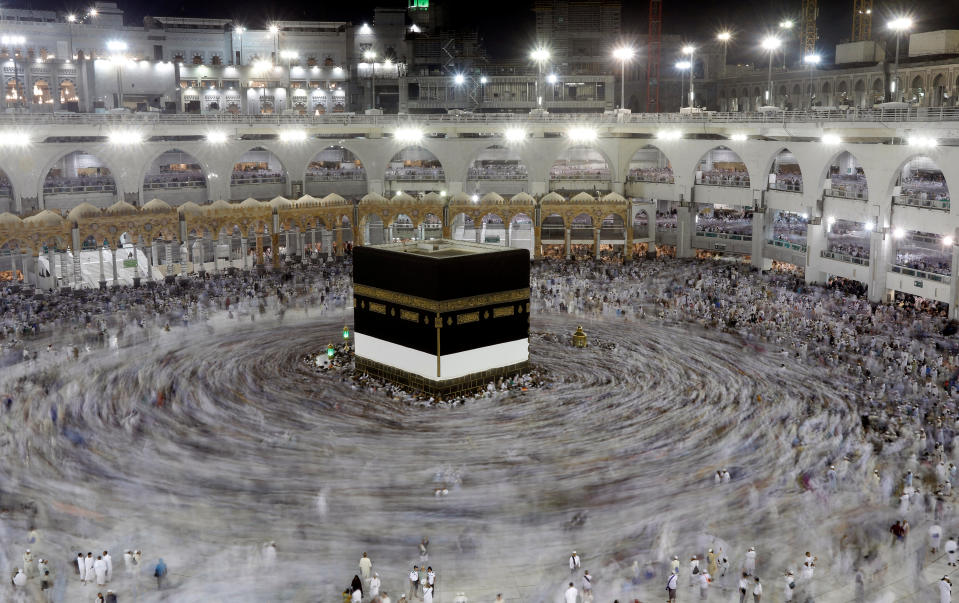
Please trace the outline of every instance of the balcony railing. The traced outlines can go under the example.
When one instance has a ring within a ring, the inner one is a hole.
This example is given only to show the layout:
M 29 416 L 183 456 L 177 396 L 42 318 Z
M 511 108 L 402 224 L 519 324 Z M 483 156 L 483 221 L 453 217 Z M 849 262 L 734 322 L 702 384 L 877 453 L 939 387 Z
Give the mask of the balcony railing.
M 701 178 L 696 178 L 695 184 L 702 186 L 713 186 L 739 188 L 750 188 L 750 180 L 746 178 L 709 177 L 703 177 Z
M 794 243 L 787 241 L 772 239 L 767 239 L 767 244 L 777 247 L 785 248 L 791 250 L 800 252 L 805 253 L 807 249 L 807 246 L 803 244 Z
M 721 232 L 695 231 L 695 236 L 710 238 L 714 238 L 744 241 L 752 241 L 752 234 L 723 233 Z
M 893 265 L 889 268 L 892 272 L 899 273 L 904 275 L 943 283 L 948 282 L 951 276 L 942 274 L 925 271 L 898 265 Z
M 440 170 L 432 173 L 406 173 L 387 171 L 385 179 L 391 181 L 439 181 L 437 182 L 445 181 L 445 176 L 444 171 Z
M 458 115 L 412 114 L 394 115 L 360 115 L 349 113 L 314 115 L 236 115 L 226 112 L 219 114 L 159 114 L 155 112 L 144 112 L 129 114 L 52 114 L 30 113 L 0 114 L 0 125 L 45 125 L 56 124 L 71 125 L 164 124 L 178 125 L 209 124 L 260 125 L 301 124 L 366 124 L 401 125 L 413 122 L 428 123 L 444 122 L 523 123 L 631 124 L 712 123 L 764 123 L 768 124 L 842 122 L 920 122 L 959 121 L 959 108 L 944 108 L 913 108 L 902 110 L 857 109 L 842 111 L 723 112 L 707 111 L 687 114 L 669 113 L 602 114 L 598 113 L 553 113 L 545 115 L 530 115 L 526 110 L 516 113 L 470 113 Z
M 560 172 L 550 172 L 550 181 L 576 180 L 609 180 L 610 176 L 609 170 L 604 169 L 600 170 L 568 170 Z
M 366 176 L 365 171 L 359 170 L 344 170 L 346 171 L 314 172 L 307 172 L 306 177 L 307 182 L 321 182 L 344 181 L 362 181 L 366 180 Z
M 893 197 L 893 203 L 899 205 L 933 209 L 936 210 L 949 211 L 951 207 L 950 198 L 938 199 L 934 199 L 924 198 L 920 195 L 900 195 Z
M 868 192 L 865 188 L 853 187 L 849 188 L 845 187 L 833 188 L 824 190 L 824 195 L 829 197 L 862 200 L 868 200 Z
M 43 186 L 43 195 L 66 194 L 91 193 L 114 193 L 116 190 L 115 184 L 102 184 L 98 185 L 49 186 Z
M 856 257 L 849 255 L 825 250 L 821 252 L 821 257 L 848 263 L 861 265 L 865 266 L 869 266 L 869 259 L 867 258 Z
M 178 181 L 158 182 L 144 183 L 144 190 L 170 189 L 191 188 L 205 188 L 207 185 L 205 179 L 190 179 L 192 180 Z
M 243 185 L 266 184 L 271 184 L 284 183 L 286 180 L 285 176 L 279 175 L 274 176 L 261 176 L 239 177 L 235 176 L 231 177 L 231 185 Z
M 802 193 L 802 183 L 800 182 L 777 181 L 769 185 L 769 190 L 794 193 Z
M 641 174 L 636 174 L 630 173 L 627 177 L 627 181 L 632 182 L 662 183 L 667 184 L 674 184 L 674 176 L 656 176 Z

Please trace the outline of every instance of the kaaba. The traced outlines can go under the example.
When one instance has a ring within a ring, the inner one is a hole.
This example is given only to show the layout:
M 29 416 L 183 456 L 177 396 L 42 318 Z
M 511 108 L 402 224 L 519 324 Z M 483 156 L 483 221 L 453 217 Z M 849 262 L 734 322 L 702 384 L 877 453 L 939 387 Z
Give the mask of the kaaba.
M 440 239 L 427 241 L 355 247 L 353 252 L 354 334 L 355 365 L 357 370 L 397 383 L 411 389 L 441 396 L 465 393 L 485 386 L 488 382 L 525 371 L 529 365 L 529 252 L 524 249 L 508 249 L 494 245 Z

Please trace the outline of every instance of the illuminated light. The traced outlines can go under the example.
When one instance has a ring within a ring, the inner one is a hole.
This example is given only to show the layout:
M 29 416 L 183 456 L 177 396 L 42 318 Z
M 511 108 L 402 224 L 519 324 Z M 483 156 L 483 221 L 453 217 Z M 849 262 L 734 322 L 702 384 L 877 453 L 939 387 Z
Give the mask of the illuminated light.
M 695 47 L 694 47 L 690 45 L 687 45 L 682 48 L 682 53 L 688 55 L 692 55 L 695 51 Z
M 691 63 L 688 61 L 680 61 L 675 64 L 676 69 L 683 70 L 688 69 L 691 67 Z
M 328 346 L 327 350 L 327 354 L 328 358 L 333 358 L 335 354 L 335 348 L 331 342 Z
M 942 240 L 942 244 L 945 246 L 950 246 L 953 244 L 954 240 L 952 236 L 945 236 Z
M 525 140 L 527 137 L 526 131 L 521 128 L 510 128 L 505 131 L 504 135 L 507 141 L 512 142 L 519 142 Z
M 407 143 L 419 142 L 423 137 L 423 131 L 417 128 L 397 128 L 394 132 L 394 138 L 399 141 Z
M 143 136 L 141 133 L 134 131 L 125 131 L 121 132 L 116 132 L 109 134 L 108 139 L 111 144 L 118 146 L 128 146 L 140 144 L 143 142 Z
M 242 26 L 238 26 L 234 28 L 234 32 L 238 34 L 243 34 L 246 30 L 246 28 Z
M 66 20 L 71 23 L 72 23 L 76 22 L 77 18 L 75 14 L 71 14 L 67 15 Z
M 307 133 L 302 130 L 285 130 L 280 133 L 279 137 L 280 141 L 289 143 L 292 142 L 301 142 L 307 140 Z
M 827 219 L 827 223 L 831 225 L 831 224 L 835 223 L 836 220 L 835 217 L 831 216 L 830 215 Z
M 30 143 L 30 139 L 28 135 L 20 132 L 0 132 L 0 147 L 27 147 Z
M 558 77 L 554 74 L 549 74 L 546 79 L 549 84 L 556 84 L 558 80 Z
M 455 85 L 460 85 L 464 84 L 465 80 L 465 76 L 461 74 L 457 74 L 453 77 Z
M 440 193 L 441 198 L 442 197 L 446 197 L 447 196 L 447 192 L 446 190 L 442 190 Z
M 281 53 L 281 57 L 288 60 L 297 59 L 299 56 L 297 51 L 289 50 L 282 50 Z
M 802 213 L 801 216 L 802 219 L 804 220 L 808 219 L 808 214 L 806 213 Z
M 350 335 L 350 331 L 349 326 L 344 326 L 343 329 L 342 336 L 343 334 L 343 339 L 349 339 Z
M 899 239 L 903 238 L 905 234 L 905 231 L 901 228 L 895 228 L 893 232 L 893 234 L 894 238 Z
M 10 36 L 5 35 L 0 38 L 3 44 L 21 44 L 25 43 L 25 37 L 16 35 Z
M 334 75 L 342 75 L 343 71 L 344 70 L 340 67 L 334 67 L 333 71 Z
M 413 33 L 420 33 L 421 31 L 417 24 L 412 24 L 410 28 L 410 32 Z
M 403 191 L 402 190 L 398 190 L 397 192 L 396 190 L 396 195 L 403 195 Z
M 359 31 L 360 35 L 369 35 L 373 33 L 373 31 L 371 27 L 366 23 L 364 23 L 361 27 Z
M 632 47 L 625 46 L 619 47 L 614 50 L 613 53 L 614 58 L 621 61 L 628 61 L 634 56 L 636 51 Z
M 88 16 L 94 17 L 98 15 L 98 10 L 94 8 L 90 8 L 88 12 Z
M 781 22 L 780 22 L 779 26 L 784 29 L 791 29 L 794 25 L 793 21 L 789 20 L 785 20 Z
M 871 222 L 867 222 L 863 225 L 866 231 L 871 231 L 875 228 L 875 224 L 874 223 L 870 221 Z M 894 235 L 895 237 L 895 233 L 894 231 Z
M 816 54 L 811 54 L 804 57 L 803 61 L 808 64 L 813 65 L 819 64 L 821 60 L 820 55 Z
M 538 63 L 542 63 L 548 61 L 550 57 L 550 52 L 546 49 L 541 47 L 533 50 L 530 54 L 532 60 Z
M 122 52 L 127 50 L 128 46 L 126 42 L 121 40 L 111 40 L 107 42 L 107 48 L 112 52 Z
M 887 25 L 888 28 L 895 31 L 903 31 L 909 29 L 913 24 L 912 18 L 906 17 L 899 17 L 888 22 Z
M 227 133 L 222 132 L 211 132 L 206 135 L 206 142 L 213 144 L 221 144 L 225 143 L 228 139 Z
M 662 131 L 657 133 L 657 139 L 664 140 L 679 140 L 682 136 L 682 132 L 677 130 L 669 130 L 667 131 Z
M 376 56 L 376 52 L 370 49 L 369 49 L 365 51 L 364 50 L 363 57 L 368 61 L 372 61 L 374 60 Z
M 570 140 L 578 142 L 588 142 L 596 140 L 597 136 L 597 132 L 594 128 L 584 127 L 572 127 L 567 132 L 567 136 Z
M 484 84 L 483 85 L 487 84 L 488 80 L 486 76 L 481 76 L 480 80 L 480 84 Z
M 726 31 L 722 32 L 720 32 L 717 36 L 718 41 L 727 42 L 731 39 L 731 33 Z
M 253 64 L 254 71 L 262 71 L 269 70 L 273 66 L 271 61 L 263 59 L 258 59 Z
M 824 134 L 821 139 L 824 144 L 833 145 L 841 144 L 842 140 L 838 135 L 834 134 Z
M 908 145 L 911 146 L 925 148 L 930 148 L 938 146 L 938 141 L 934 138 L 922 136 L 912 136 L 908 138 Z
M 768 36 L 763 39 L 761 44 L 764 49 L 771 51 L 778 49 L 781 45 L 781 40 L 774 36 Z
M 748 138 L 746 134 L 734 134 L 729 138 L 734 141 L 746 141 Z
M 475 203 L 479 201 L 479 197 L 477 194 L 473 194 L 471 197 L 471 201 Z
M 274 35 L 278 34 L 279 30 L 278 26 L 272 23 L 269 27 L 269 32 Z

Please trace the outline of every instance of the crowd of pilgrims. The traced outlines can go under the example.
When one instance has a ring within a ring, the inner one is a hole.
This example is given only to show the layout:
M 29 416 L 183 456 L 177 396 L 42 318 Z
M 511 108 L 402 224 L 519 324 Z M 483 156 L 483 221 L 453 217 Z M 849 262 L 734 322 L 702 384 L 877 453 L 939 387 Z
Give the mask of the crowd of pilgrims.
M 801 174 L 793 171 L 787 171 L 780 167 L 776 172 L 775 184 L 770 187 L 775 189 L 790 192 L 802 192 L 802 178 Z
M 830 175 L 831 183 L 831 190 L 833 195 L 848 198 L 867 198 L 867 182 L 864 173 L 850 174 L 841 174 L 835 173 Z
M 254 183 L 275 183 L 284 181 L 284 175 L 282 172 L 268 169 L 245 167 L 239 168 L 235 166 L 231 176 L 231 182 L 246 181 Z
M 629 181 L 664 183 L 674 183 L 674 176 L 671 167 L 664 167 L 662 168 L 634 168 L 629 170 L 628 177 Z
M 115 182 L 112 176 L 108 174 L 102 175 L 94 175 L 80 174 L 76 177 L 67 177 L 51 173 L 46 176 L 43 185 L 45 189 L 56 188 L 97 187 L 105 188 L 115 187 Z
M 918 199 L 925 198 L 940 201 L 949 199 L 949 194 L 944 177 L 941 172 L 923 172 L 917 171 L 911 176 L 902 179 L 901 184 L 902 195 Z
M 202 170 L 191 170 L 153 174 L 146 174 L 144 182 L 147 185 L 162 185 L 167 188 L 173 188 L 178 186 L 197 185 L 206 185 L 206 179 Z
M 389 180 L 416 179 L 414 180 L 443 180 L 445 177 L 442 166 L 425 165 L 427 166 L 417 166 L 391 167 L 386 170 L 385 178 Z
M 808 363 L 834 379 L 842 397 L 861 417 L 862 431 L 842 432 L 835 417 L 848 409 L 814 407 L 826 401 L 806 400 L 806 414 L 789 427 L 795 453 L 800 456 L 805 437 L 835 438 L 837 457 L 820 459 L 821 473 L 803 475 L 799 485 L 826 498 L 837 493 L 874 505 L 872 518 L 859 528 L 856 544 L 828 562 L 835 575 L 854 582 L 857 600 L 883 586 L 887 570 L 919 554 L 920 566 L 943 563 L 943 550 L 950 564 L 959 563 L 953 487 L 959 462 L 959 345 L 957 328 L 940 305 L 899 293 L 894 303 L 869 303 L 862 284 L 837 278 L 823 286 L 807 284 L 796 271 L 757 272 L 746 264 L 707 260 L 647 259 L 625 264 L 610 259 L 572 262 L 545 260 L 532 265 L 530 282 L 533 311 L 628 320 L 660 320 L 670 323 L 689 323 L 738 336 L 746 343 L 781 354 L 783 370 L 788 363 Z M 253 320 L 265 312 L 346 310 L 351 302 L 351 264 L 348 256 L 337 261 L 296 266 L 284 271 L 216 273 L 148 287 L 35 293 L 10 286 L 0 292 L 0 365 L 35 361 L 46 335 L 69 333 L 62 350 L 46 349 L 60 359 L 72 358 L 110 339 L 149 337 L 150 330 L 199 325 L 215 311 L 239 320 Z M 764 568 L 761 555 L 747 542 L 730 542 L 730 550 L 686 551 L 689 564 L 681 570 L 677 554 L 662 560 L 693 589 L 724 585 L 762 592 L 758 577 L 761 572 L 767 588 L 781 589 L 786 600 L 816 592 L 809 554 L 788 568 Z M 911 523 L 919 548 L 890 545 L 908 541 Z M 726 468 L 714 467 L 716 484 L 728 482 Z M 5 443 L 6 454 L 15 454 L 16 441 Z M 931 588 L 916 577 L 916 589 Z M 944 580 L 931 587 L 945 593 Z M 643 569 L 635 567 L 637 581 Z
M 697 178 L 697 184 L 739 187 L 750 187 L 750 181 L 749 175 L 744 166 L 740 169 L 717 169 L 703 170 L 700 177 Z
M 468 180 L 487 180 L 510 179 L 524 179 L 528 177 L 528 171 L 526 166 L 522 164 L 486 164 L 478 167 L 470 167 L 468 171 Z

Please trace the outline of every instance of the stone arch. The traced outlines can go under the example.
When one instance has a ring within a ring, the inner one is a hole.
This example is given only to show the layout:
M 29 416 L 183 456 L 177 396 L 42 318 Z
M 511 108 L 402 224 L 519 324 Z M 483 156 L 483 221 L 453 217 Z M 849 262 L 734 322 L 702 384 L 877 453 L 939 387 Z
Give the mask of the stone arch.
M 182 159 L 188 159 L 193 161 L 199 168 L 200 175 L 202 176 L 204 186 L 208 186 L 208 176 L 211 171 L 209 164 L 192 153 L 172 146 L 153 153 L 140 169 L 138 180 L 146 191 L 147 188 L 147 177 L 152 175 L 150 173 L 153 164 L 162 159 L 165 154 L 176 152 L 186 156 Z M 162 195 L 157 194 L 148 194 L 147 198 L 157 198 Z
M 367 180 L 366 163 L 361 160 L 357 152 L 348 146 L 340 143 L 325 146 L 313 155 L 308 161 L 304 169 L 309 176 L 312 167 L 329 169 L 333 166 L 317 166 L 314 164 L 326 164 L 338 162 L 343 163 L 343 162 L 350 163 L 354 166 L 357 173 L 352 176 L 363 175 L 358 179 Z M 338 152 L 342 152 L 342 158 L 337 158 L 332 156 L 328 157 L 323 155 L 331 151 Z
M 922 198 L 931 199 L 949 199 L 948 183 L 944 172 L 936 160 L 928 155 L 918 153 L 911 155 L 903 160 L 894 171 L 888 184 L 888 194 L 891 195 L 895 186 L 901 186 L 900 196 L 914 196 L 917 200 Z M 914 170 L 914 174 L 923 174 L 927 177 L 921 179 L 930 181 L 929 186 L 917 181 L 911 184 L 907 182 L 908 176 L 906 172 L 910 168 Z M 941 187 L 932 185 L 936 180 L 941 180 Z
M 48 195 L 71 194 L 85 194 L 82 189 L 99 189 L 103 192 L 110 192 L 114 198 L 120 190 L 117 177 L 120 173 L 98 155 L 81 148 L 74 148 L 57 156 L 48 162 L 41 171 L 37 188 L 40 198 L 40 208 L 47 207 L 46 199 Z M 60 172 L 58 176 L 52 177 L 55 169 Z
M 384 180 L 402 181 L 419 180 L 446 181 L 445 169 L 441 160 L 433 152 L 423 145 L 409 145 L 398 149 L 387 162 L 386 168 L 384 172 Z M 402 154 L 413 154 L 412 158 L 402 158 Z
M 634 239 L 641 239 L 649 237 L 651 220 L 655 220 L 655 214 L 651 215 L 652 208 L 643 207 L 634 213 L 631 225 Z
M 751 179 L 747 166 L 738 153 L 723 145 L 719 145 L 710 149 L 700 157 L 694 168 L 694 181 L 698 184 L 709 184 L 725 186 L 740 186 L 746 188 L 750 187 Z
M 646 144 L 633 152 L 629 157 L 626 170 L 628 180 L 651 182 L 673 183 L 676 179 L 673 170 L 673 165 L 668 156 L 658 145 Z M 659 154 L 654 157 L 650 152 L 656 152 Z M 657 165 L 651 165 L 654 160 Z M 641 153 L 645 157 L 640 157 Z
M 946 75 L 942 73 L 938 73 L 933 79 L 930 88 L 930 106 L 938 107 L 944 105 L 945 95 L 948 89 Z
M 247 148 L 242 152 L 234 155 L 230 177 L 230 196 L 235 200 L 251 197 L 265 199 L 284 194 L 289 178 L 289 173 L 286 166 L 275 151 L 263 145 L 255 145 Z M 254 197 L 253 190 L 245 187 L 258 187 L 263 189 L 259 197 Z
M 865 96 L 866 89 L 865 80 L 859 78 L 854 84 L 853 90 L 854 96 L 854 105 L 857 107 L 862 107 L 866 106 L 866 94 Z
M 832 90 L 830 82 L 827 81 L 822 83 L 820 94 L 820 101 L 823 106 L 830 106 L 832 99 Z
M 479 149 L 470 159 L 467 165 L 467 172 L 464 182 L 479 182 L 484 180 L 497 182 L 510 181 L 523 182 L 523 191 L 528 187 L 529 177 L 529 167 L 519 151 L 513 147 L 501 144 L 494 144 Z M 476 189 L 476 193 L 483 194 L 495 191 Z M 505 194 L 512 191 L 507 191 L 493 185 Z
M 788 192 L 797 192 L 801 193 L 803 190 L 802 171 L 798 160 L 793 154 L 791 150 L 786 147 L 782 147 L 774 154 L 769 159 L 766 164 L 767 168 L 763 173 L 770 174 L 775 174 L 777 177 L 775 183 L 771 182 L 768 185 L 769 190 L 778 190 Z M 796 166 L 787 168 L 783 166 Z
M 570 159 L 578 163 L 582 168 L 573 167 L 572 169 L 585 176 L 591 176 L 590 172 L 594 172 L 595 178 L 591 177 L 585 179 L 613 181 L 615 177 L 613 164 L 607 154 L 599 146 L 584 144 L 573 144 L 564 148 L 560 155 L 555 158 L 550 166 L 550 180 L 559 179 L 570 179 L 553 177 L 563 166 L 562 161 L 566 161 L 568 167 Z M 598 162 L 596 155 L 603 161 L 602 167 Z M 581 155 L 580 159 L 574 156 Z
M 868 199 L 868 189 L 865 172 L 861 162 L 850 152 L 846 150 L 838 150 L 825 164 L 821 177 L 819 190 L 825 190 L 825 181 L 829 178 L 832 182 L 831 194 L 827 191 L 828 196 L 836 196 L 844 198 L 863 199 Z

